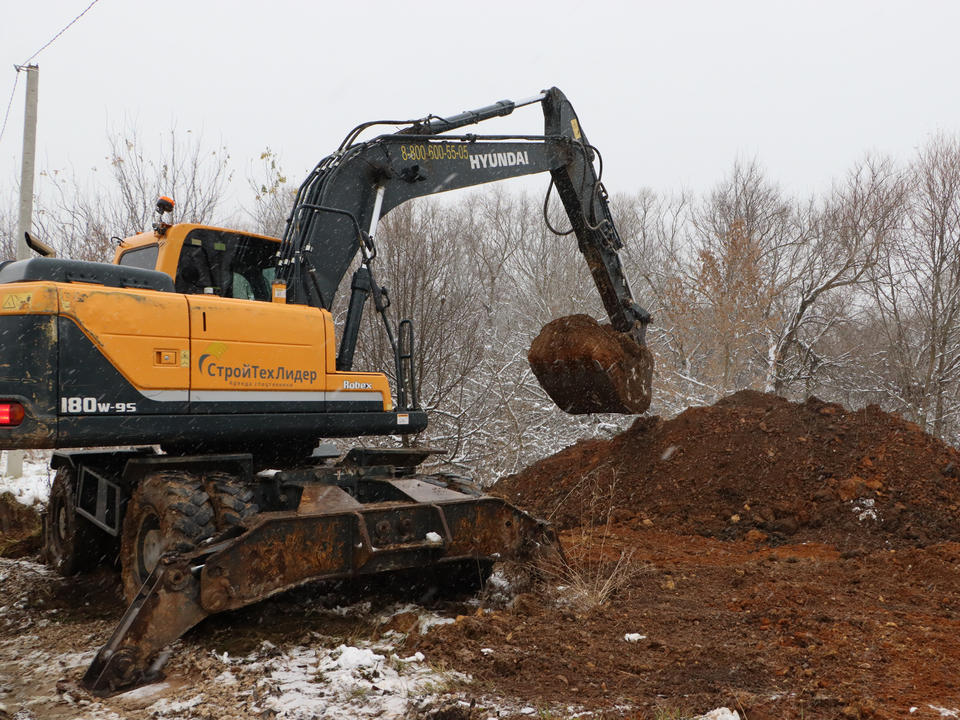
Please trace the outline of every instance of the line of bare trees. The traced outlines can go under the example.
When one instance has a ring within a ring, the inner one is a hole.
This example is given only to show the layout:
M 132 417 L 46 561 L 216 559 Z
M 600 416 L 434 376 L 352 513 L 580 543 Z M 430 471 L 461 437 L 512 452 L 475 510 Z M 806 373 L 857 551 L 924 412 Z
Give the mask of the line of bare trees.
M 897 412 L 954 445 L 960 439 L 960 136 L 942 133 L 929 140 L 908 163 L 868 154 L 821 196 L 791 197 L 757 162 L 738 160 L 712 191 L 703 195 L 648 191 L 613 197 L 615 216 L 626 245 L 624 260 L 638 300 L 655 314 L 647 337 L 657 359 L 653 413 L 672 415 L 691 405 L 711 403 L 738 389 L 753 388 L 800 400 L 812 395 L 858 407 L 872 402 Z M 405 204 L 383 219 L 378 234 L 377 280 L 390 288 L 394 315 L 414 319 L 422 403 L 432 413 L 432 426 L 418 442 L 446 448 L 448 461 L 488 480 L 515 470 L 580 438 L 616 432 L 631 419 L 613 416 L 570 417 L 555 409 L 537 384 L 525 360 L 529 343 L 547 320 L 582 311 L 603 319 L 603 309 L 573 238 L 553 235 L 542 218 L 542 196 L 490 186 L 456 198 Z M 113 137 L 104 179 L 79 182 L 73 174 L 47 171 L 41 179 L 37 215 L 38 232 L 68 257 L 103 260 L 112 258 L 111 237 L 128 235 L 150 226 L 156 196 L 173 193 L 178 202 L 176 220 L 236 226 L 272 235 L 280 235 L 293 195 L 274 152 L 267 150 L 247 173 L 248 212 L 232 209 L 230 159 L 225 149 L 172 131 L 161 152 L 151 160 L 135 130 Z M 356 366 L 389 371 L 392 366 L 382 335 L 370 319 Z M 12 257 L 16 214 L 15 190 L 0 188 L 0 259 Z M 562 212 L 550 225 L 564 226 Z

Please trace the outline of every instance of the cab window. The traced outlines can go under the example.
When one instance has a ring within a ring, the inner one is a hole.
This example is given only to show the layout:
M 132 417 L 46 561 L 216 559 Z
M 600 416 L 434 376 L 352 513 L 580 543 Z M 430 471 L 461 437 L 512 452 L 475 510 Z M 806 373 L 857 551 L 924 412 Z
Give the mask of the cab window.
M 225 297 L 263 301 L 271 301 L 271 286 L 275 276 L 276 254 L 279 244 L 271 241 L 238 233 L 200 228 L 191 231 L 185 239 L 180 255 L 175 282 L 177 292 L 188 294 L 206 293 Z
M 133 267 L 155 271 L 159 254 L 159 246 L 154 244 L 132 249 L 125 252 L 120 256 L 118 264 L 122 266 Z

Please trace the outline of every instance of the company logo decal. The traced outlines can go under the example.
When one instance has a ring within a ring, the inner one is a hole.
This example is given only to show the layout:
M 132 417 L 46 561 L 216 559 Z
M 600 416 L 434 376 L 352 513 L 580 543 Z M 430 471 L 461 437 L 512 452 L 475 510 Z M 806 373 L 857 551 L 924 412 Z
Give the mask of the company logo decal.
M 218 360 L 227 352 L 228 348 L 223 342 L 214 342 L 209 345 L 199 359 L 199 370 L 202 374 L 205 361 L 211 358 Z
M 247 363 L 237 366 L 227 366 L 220 362 L 229 347 L 221 342 L 214 342 L 209 345 L 198 360 L 198 371 L 210 377 L 218 377 L 234 386 L 264 387 L 263 381 L 275 381 L 272 385 L 278 387 L 289 387 L 289 383 L 308 383 L 312 385 L 318 379 L 318 372 L 310 369 L 289 369 L 282 366 L 269 368 Z
M 470 154 L 470 169 L 491 168 L 520 165 L 529 165 L 528 151 L 520 151 L 515 153 L 511 152 L 476 154 Z

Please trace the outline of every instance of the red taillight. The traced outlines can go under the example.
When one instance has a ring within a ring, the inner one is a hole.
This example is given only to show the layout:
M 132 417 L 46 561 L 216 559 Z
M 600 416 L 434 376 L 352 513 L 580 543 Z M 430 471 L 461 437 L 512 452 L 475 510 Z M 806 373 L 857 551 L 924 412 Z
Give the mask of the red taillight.
M 23 407 L 20 403 L 0 402 L 0 426 L 16 426 L 21 424 L 25 416 L 25 412 Z

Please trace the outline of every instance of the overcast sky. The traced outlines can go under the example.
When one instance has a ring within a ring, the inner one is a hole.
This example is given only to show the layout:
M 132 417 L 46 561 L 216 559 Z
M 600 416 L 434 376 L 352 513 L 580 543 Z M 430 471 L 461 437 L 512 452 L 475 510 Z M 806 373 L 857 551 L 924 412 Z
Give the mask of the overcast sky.
M 281 154 L 283 167 L 293 182 L 338 145 L 349 129 L 366 120 L 454 114 L 505 99 L 520 100 L 554 84 L 568 95 L 591 142 L 604 153 L 606 186 L 611 193 L 643 189 L 709 191 L 739 156 L 758 159 L 770 176 L 796 195 L 823 190 L 869 149 L 907 159 L 934 131 L 956 131 L 960 122 L 960 95 L 958 91 L 960 2 L 841 2 L 705 1 L 645 2 L 486 0 L 441 3 L 214 0 L 101 0 L 35 60 L 40 68 L 38 155 L 41 169 L 72 169 L 82 181 L 94 166 L 104 169 L 108 133 L 135 124 L 148 140 L 174 127 L 228 146 L 237 177 L 235 198 L 243 200 L 250 163 L 268 146 Z M 12 65 L 22 63 L 89 5 L 90 0 L 9 0 L 0 7 L 0 113 L 5 108 L 16 77 Z M 0 149 L 0 184 L 8 186 L 19 178 L 25 80 L 22 73 Z M 484 125 L 484 132 L 542 132 L 542 114 L 534 107 Z

